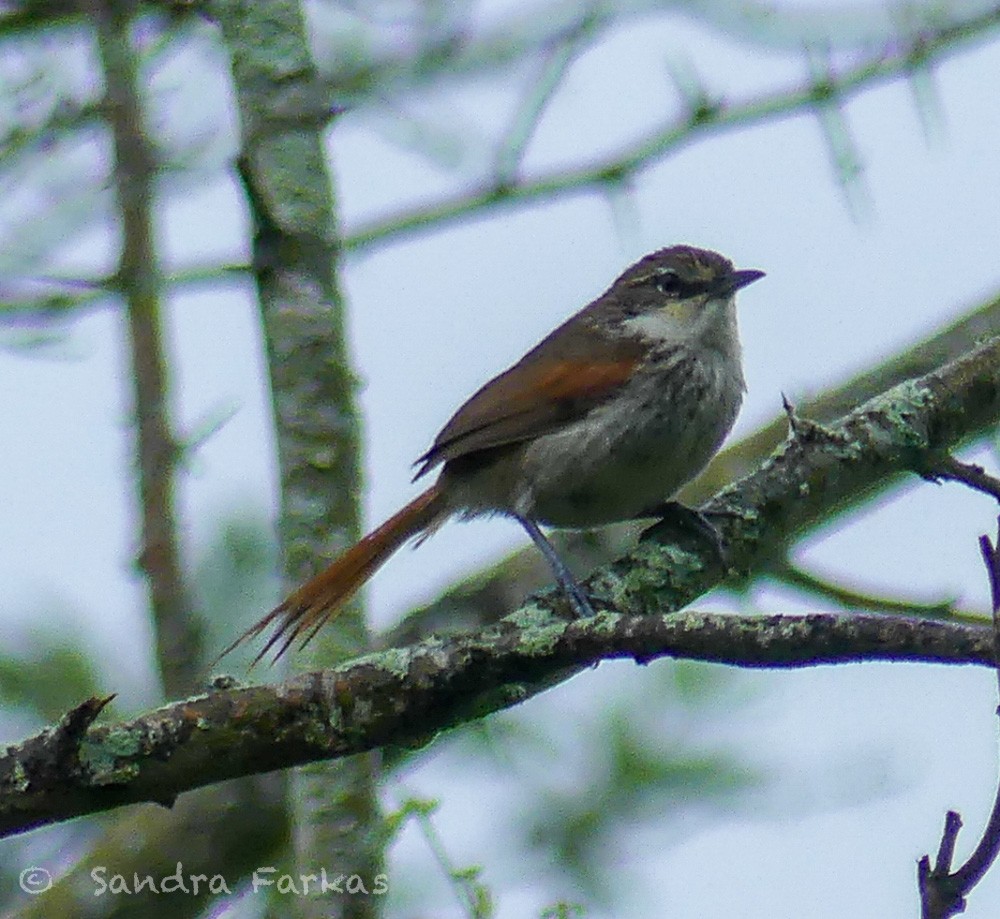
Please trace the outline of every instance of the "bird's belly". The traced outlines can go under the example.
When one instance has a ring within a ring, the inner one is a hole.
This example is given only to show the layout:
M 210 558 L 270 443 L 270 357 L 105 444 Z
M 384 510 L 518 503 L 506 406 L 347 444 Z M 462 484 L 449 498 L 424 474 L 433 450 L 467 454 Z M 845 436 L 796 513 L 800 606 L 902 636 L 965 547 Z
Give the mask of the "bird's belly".
M 516 514 L 554 527 L 587 528 L 640 517 L 664 502 L 702 470 L 720 446 L 736 418 L 742 398 L 743 380 L 737 358 L 713 360 L 703 353 L 698 360 L 653 369 L 633 380 L 625 392 L 563 427 L 525 441 L 451 460 L 445 466 L 440 480 L 453 512 L 465 517 L 496 513 Z
M 635 518 L 667 500 L 703 469 L 722 443 L 737 415 L 742 388 L 724 387 L 706 399 L 664 399 L 662 392 L 653 392 L 648 400 L 637 399 L 631 410 L 619 406 L 597 410 L 565 430 L 540 437 L 525 449 L 523 486 L 518 497 L 517 512 L 555 527 L 584 528 Z

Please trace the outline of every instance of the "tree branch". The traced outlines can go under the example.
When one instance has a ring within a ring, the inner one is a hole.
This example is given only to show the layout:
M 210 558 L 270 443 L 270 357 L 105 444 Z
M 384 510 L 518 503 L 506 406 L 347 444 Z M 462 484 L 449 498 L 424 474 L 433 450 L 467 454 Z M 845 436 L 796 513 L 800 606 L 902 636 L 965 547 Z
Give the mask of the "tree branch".
M 157 164 L 145 131 L 136 55 L 130 42 L 130 5 L 113 0 L 92 0 L 97 42 L 105 77 L 107 115 L 114 141 L 116 190 L 121 219 L 122 243 L 117 281 L 125 301 L 137 441 L 136 445 L 143 539 L 138 562 L 147 579 L 156 635 L 157 660 L 166 696 L 174 697 L 191 691 L 196 684 L 196 673 L 201 661 L 202 631 L 192 612 L 178 547 L 174 490 L 174 477 L 178 450 L 169 425 L 168 377 L 161 337 L 160 276 L 153 233 L 152 216 Z
M 787 559 L 782 559 L 769 570 L 768 574 L 782 584 L 810 595 L 817 596 L 838 604 L 842 609 L 861 610 L 909 616 L 928 616 L 961 620 L 974 623 L 983 621 L 983 617 L 958 610 L 955 599 L 945 599 L 934 602 L 919 602 L 896 597 L 871 595 L 836 582 L 825 579 L 794 564 Z
M 520 702 L 598 661 L 629 657 L 643 663 L 668 655 L 752 667 L 793 667 L 867 660 L 893 660 L 993 665 L 992 631 L 988 628 L 883 616 L 821 615 L 748 617 L 692 612 L 672 616 L 601 614 L 591 619 L 564 623 L 541 614 L 538 606 L 473 635 L 427 640 L 411 648 L 372 655 L 327 671 L 304 674 L 279 685 L 230 689 L 174 703 L 127 723 L 92 727 L 81 744 L 76 769 L 56 760 L 56 737 L 50 730 L 8 749 L 0 761 L 0 834 L 8 835 L 48 823 L 131 803 L 151 801 L 169 805 L 183 791 L 231 778 L 369 750 L 382 745 L 423 745 L 441 730 Z
M 982 38 L 1000 24 L 1000 6 L 982 13 L 929 32 L 877 54 L 827 80 L 767 95 L 733 106 L 708 102 L 682 114 L 618 152 L 593 163 L 574 166 L 514 183 L 488 176 L 480 187 L 466 190 L 447 198 L 362 225 L 345 238 L 344 245 L 347 250 L 364 250 L 399 238 L 434 229 L 473 215 L 540 200 L 546 201 L 620 184 L 672 153 L 703 138 L 844 101 L 863 90 L 892 80 L 931 60 L 938 60 Z
M 339 235 L 323 131 L 327 118 L 313 122 L 283 119 L 288 99 L 315 98 L 323 84 L 312 57 L 301 0 L 213 0 L 209 7 L 219 20 L 229 54 L 241 121 L 241 150 L 237 165 L 253 223 L 252 265 L 265 340 L 281 481 L 281 543 L 286 581 L 297 585 L 319 568 L 326 553 L 344 548 L 360 536 L 361 451 L 355 375 L 347 343 L 344 298 L 339 287 Z M 346 872 L 371 878 L 380 872 L 384 858 L 376 784 L 378 757 L 370 756 L 337 763 L 318 763 L 289 776 L 296 862 L 309 868 L 331 858 Z M 327 666 L 362 653 L 369 648 L 366 622 L 357 605 L 310 647 L 314 667 Z M 295 915 L 364 919 L 380 914 L 379 899 L 315 890 L 297 901 Z
M 946 919 L 965 911 L 966 897 L 985 875 L 1000 853 L 1000 785 L 998 785 L 990 815 L 979 841 L 971 855 L 961 867 L 952 872 L 952 864 L 958 834 L 962 826 L 962 820 L 957 812 L 948 810 L 936 860 L 933 869 L 927 854 L 918 861 L 918 889 L 920 894 L 922 919 Z M 994 545 L 987 535 L 981 535 L 979 542 L 991 589 L 993 621 L 992 635 L 994 658 L 993 666 L 997 668 L 997 683 L 1000 690 L 1000 531 Z M 973 481 L 972 487 L 978 487 L 978 482 Z
M 564 598 L 550 591 L 490 628 L 469 635 L 430 639 L 405 649 L 393 649 L 349 662 L 329 671 L 304 674 L 280 686 L 231 689 L 173 704 L 125 724 L 92 726 L 81 740 L 77 756 L 68 758 L 50 730 L 9 749 L 0 760 L 0 832 L 14 833 L 45 823 L 137 801 L 171 802 L 179 792 L 220 780 L 396 744 L 421 744 L 441 730 L 521 701 L 601 660 L 630 657 L 642 663 L 666 655 L 755 667 L 788 667 L 861 660 L 907 660 L 994 665 L 993 632 L 990 628 L 888 616 L 827 615 L 745 617 L 688 612 L 665 617 L 720 581 L 723 573 L 706 548 L 645 542 L 627 557 L 594 574 L 586 583 L 596 606 L 608 609 L 592 619 L 566 622 L 552 614 L 565 608 Z M 1000 338 L 995 338 L 954 362 L 918 380 L 905 382 L 863 405 L 830 427 L 803 426 L 808 433 L 788 440 L 754 473 L 717 496 L 703 508 L 716 514 L 739 573 L 761 569 L 800 530 L 915 466 L 927 451 L 944 450 L 1000 422 Z

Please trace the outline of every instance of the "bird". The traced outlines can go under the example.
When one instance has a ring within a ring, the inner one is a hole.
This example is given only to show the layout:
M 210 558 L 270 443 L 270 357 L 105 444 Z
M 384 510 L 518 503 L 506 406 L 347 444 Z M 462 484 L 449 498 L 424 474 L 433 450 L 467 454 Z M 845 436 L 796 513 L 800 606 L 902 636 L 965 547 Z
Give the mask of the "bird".
M 593 615 L 590 601 L 541 528 L 589 529 L 621 521 L 662 516 L 672 497 L 705 467 L 735 423 L 745 389 L 735 303 L 736 292 L 764 276 L 763 270 L 734 268 L 732 261 L 711 250 L 677 244 L 652 252 L 628 267 L 606 291 L 558 327 L 508 369 L 490 380 L 462 404 L 416 463 L 414 482 L 441 468 L 434 483 L 300 587 L 235 640 L 220 656 L 275 626 L 253 664 L 275 649 L 276 661 L 298 640 L 303 648 L 401 546 L 412 539 L 423 541 L 449 519 L 501 515 L 517 520 L 546 559 L 575 616 Z

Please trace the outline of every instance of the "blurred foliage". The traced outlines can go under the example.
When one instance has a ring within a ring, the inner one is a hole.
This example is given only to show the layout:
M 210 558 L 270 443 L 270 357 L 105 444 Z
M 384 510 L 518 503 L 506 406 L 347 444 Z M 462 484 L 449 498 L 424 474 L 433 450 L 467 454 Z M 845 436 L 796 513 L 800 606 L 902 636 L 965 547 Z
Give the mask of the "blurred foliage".
M 194 566 L 193 588 L 198 608 L 206 611 L 208 662 L 254 619 L 259 618 L 260 612 L 273 606 L 279 590 L 276 548 L 270 524 L 249 514 L 236 514 L 222 524 L 218 537 L 205 548 Z M 241 647 L 212 668 L 244 674 L 255 649 Z
M 0 698 L 5 709 L 18 708 L 29 712 L 40 725 L 57 720 L 68 710 L 83 700 L 100 692 L 98 676 L 93 663 L 82 648 L 83 642 L 67 640 L 71 637 L 51 631 L 37 631 L 32 635 L 31 652 L 27 656 L 13 655 L 8 651 L 0 653 Z
M 621 841 L 647 828 L 666 829 L 679 822 L 684 811 L 718 815 L 740 810 L 745 797 L 770 782 L 770 777 L 748 764 L 736 748 L 704 740 L 714 722 L 723 717 L 732 684 L 720 667 L 683 662 L 668 664 L 668 692 L 648 696 L 648 681 L 638 681 L 629 697 L 595 714 L 594 722 L 583 729 L 585 749 L 574 754 L 585 764 L 583 778 L 556 790 L 543 790 L 519 818 L 526 843 L 541 858 L 547 858 L 585 900 L 607 908 L 621 891 Z M 678 705 L 686 709 L 690 717 L 678 716 Z M 667 837 L 680 842 L 681 834 L 668 832 Z
M 574 919 L 574 917 L 585 917 L 586 911 L 582 905 L 575 903 L 559 902 L 544 908 L 540 915 L 540 919 Z
M 460 866 L 454 863 L 432 820 L 440 802 L 408 796 L 397 809 L 386 814 L 384 821 L 385 843 L 390 844 L 397 837 L 405 824 L 411 821 L 417 825 L 435 862 L 451 888 L 465 915 L 471 919 L 490 919 L 496 914 L 493 895 L 481 878 L 483 868 L 479 865 Z

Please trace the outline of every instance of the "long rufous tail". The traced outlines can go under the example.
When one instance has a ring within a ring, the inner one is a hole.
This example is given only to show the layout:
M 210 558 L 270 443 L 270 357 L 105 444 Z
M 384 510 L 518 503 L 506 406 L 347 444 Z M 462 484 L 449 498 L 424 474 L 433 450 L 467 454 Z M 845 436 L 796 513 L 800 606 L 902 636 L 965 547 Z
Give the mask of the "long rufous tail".
M 292 593 L 279 605 L 234 641 L 219 657 L 223 657 L 243 642 L 258 636 L 274 622 L 279 622 L 277 627 L 253 662 L 258 663 L 275 645 L 280 644 L 274 656 L 276 662 L 301 635 L 300 649 L 306 645 L 323 625 L 340 612 L 349 600 L 395 551 L 409 539 L 431 528 L 441 521 L 446 512 L 441 489 L 435 484 L 333 561 L 330 565 Z

